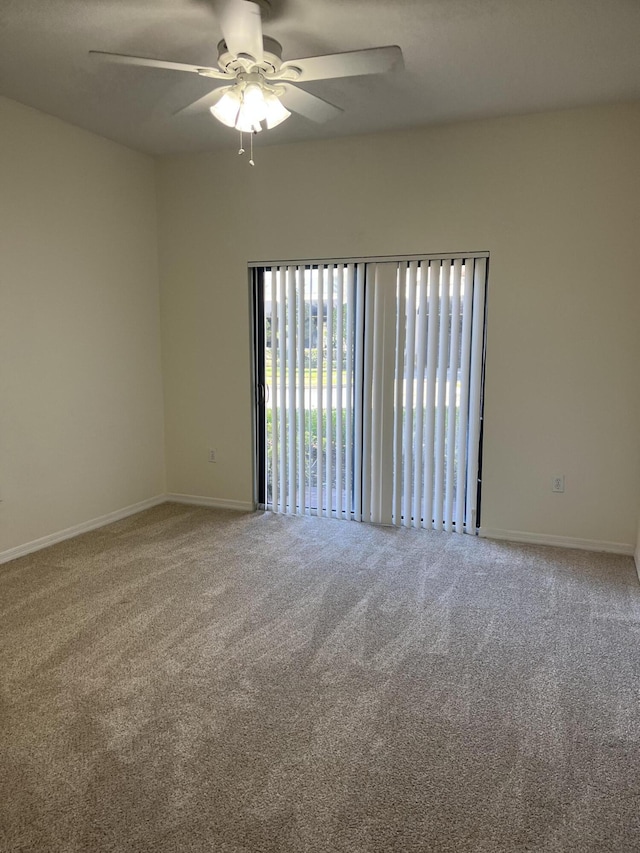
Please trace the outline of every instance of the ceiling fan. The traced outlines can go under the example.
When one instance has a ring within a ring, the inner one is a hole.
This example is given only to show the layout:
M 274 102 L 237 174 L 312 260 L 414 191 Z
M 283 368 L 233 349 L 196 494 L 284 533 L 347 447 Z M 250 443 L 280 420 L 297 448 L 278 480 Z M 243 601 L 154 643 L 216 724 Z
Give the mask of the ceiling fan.
M 223 84 L 177 112 L 191 112 L 209 109 L 220 122 L 241 132 L 254 134 L 262 130 L 263 123 L 269 128 L 273 128 L 289 117 L 292 111 L 316 122 L 323 122 L 342 113 L 340 108 L 300 88 L 299 84 L 317 80 L 382 73 L 402 67 L 402 53 L 400 47 L 393 45 L 300 59 L 282 61 L 282 46 L 272 38 L 263 35 L 261 11 L 270 12 L 270 0 L 211 0 L 224 39 L 218 43 L 218 68 L 91 50 L 89 56 L 111 63 L 149 67 L 193 73 L 219 81 Z

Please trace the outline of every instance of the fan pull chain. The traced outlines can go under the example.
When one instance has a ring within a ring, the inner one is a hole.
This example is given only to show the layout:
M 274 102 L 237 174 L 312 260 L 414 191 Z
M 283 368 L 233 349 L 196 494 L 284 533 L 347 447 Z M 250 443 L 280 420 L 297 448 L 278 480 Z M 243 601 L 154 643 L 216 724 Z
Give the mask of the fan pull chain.
M 253 158 L 253 137 L 255 134 L 255 130 L 250 137 L 250 158 L 249 162 L 251 166 L 255 166 L 255 162 Z M 242 155 L 245 154 L 245 150 L 243 146 L 243 133 L 244 132 L 240 131 L 240 146 L 238 151 L 238 155 Z

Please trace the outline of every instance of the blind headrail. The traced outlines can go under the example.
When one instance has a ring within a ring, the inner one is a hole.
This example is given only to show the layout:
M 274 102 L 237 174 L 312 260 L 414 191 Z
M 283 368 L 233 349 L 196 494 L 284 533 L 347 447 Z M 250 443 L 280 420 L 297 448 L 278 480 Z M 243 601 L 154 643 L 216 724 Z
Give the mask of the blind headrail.
M 466 252 L 459 252 L 428 254 L 376 256 L 363 257 L 299 259 L 251 261 L 247 263 L 249 268 L 265 268 L 295 266 L 316 266 L 367 263 L 390 263 L 418 261 L 469 259 L 489 258 L 489 251 L 470 251 Z

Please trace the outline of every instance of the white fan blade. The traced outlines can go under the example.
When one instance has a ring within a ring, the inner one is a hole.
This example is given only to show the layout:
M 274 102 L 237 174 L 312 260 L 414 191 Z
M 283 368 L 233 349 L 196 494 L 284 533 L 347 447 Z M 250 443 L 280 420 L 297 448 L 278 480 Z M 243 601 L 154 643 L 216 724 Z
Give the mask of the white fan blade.
M 174 115 L 181 114 L 192 114 L 206 111 L 211 107 L 215 105 L 225 91 L 232 87 L 224 86 L 215 89 L 203 96 L 181 108 L 173 112 Z
M 403 59 L 400 47 L 393 45 L 387 46 L 288 61 L 282 64 L 282 70 L 291 66 L 300 69 L 301 73 L 297 80 L 303 82 L 325 79 L 383 73 L 403 67 Z
M 252 57 L 258 62 L 263 61 L 263 39 L 262 26 L 259 5 L 249 0 L 214 0 L 213 6 L 216 13 L 223 36 L 230 53 L 236 56 L 240 54 L 246 54 Z
M 280 96 L 280 100 L 286 108 L 316 122 L 322 123 L 339 115 L 344 111 L 338 107 L 289 83 L 280 84 L 285 89 L 284 94 Z
M 88 52 L 92 58 L 113 64 L 121 64 L 133 66 L 139 66 L 181 71 L 195 73 L 208 77 L 219 79 L 229 79 L 229 75 L 217 69 L 206 66 L 200 66 L 161 60 L 119 54 L 93 50 Z

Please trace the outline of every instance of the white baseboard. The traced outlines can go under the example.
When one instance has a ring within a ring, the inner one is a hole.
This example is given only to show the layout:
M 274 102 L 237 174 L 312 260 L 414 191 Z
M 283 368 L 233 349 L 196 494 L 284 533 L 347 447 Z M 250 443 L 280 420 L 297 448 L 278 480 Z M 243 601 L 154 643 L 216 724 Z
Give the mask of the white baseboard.
M 210 508 L 229 509 L 241 511 L 253 511 L 257 508 L 253 502 L 239 501 L 227 499 L 220 499 L 176 493 L 170 493 L 165 496 L 165 501 L 189 505 L 209 507 Z
M 519 531 L 493 529 L 481 527 L 478 535 L 483 538 L 517 542 L 526 544 L 549 545 L 558 547 L 618 554 L 629 556 L 634 556 L 634 546 L 629 544 L 576 538 Z M 636 566 L 638 561 L 636 556 Z
M 635 550 L 634 557 L 637 573 L 640 581 L 640 539 Z
M 102 527 L 163 503 L 167 500 L 166 495 L 159 495 L 154 497 L 73 526 L 49 535 L 31 541 L 19 546 L 0 552 L 0 564 L 13 560 L 82 534 Z

